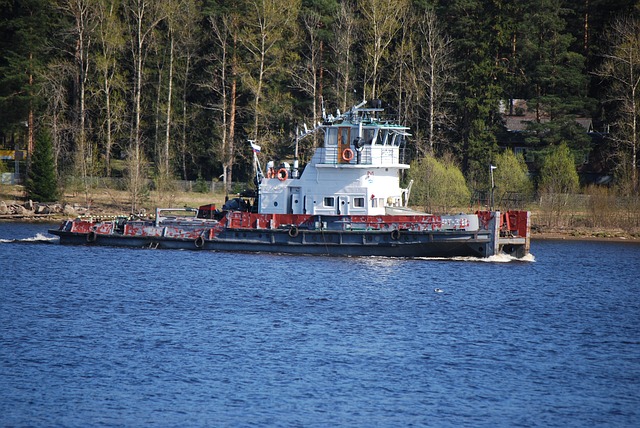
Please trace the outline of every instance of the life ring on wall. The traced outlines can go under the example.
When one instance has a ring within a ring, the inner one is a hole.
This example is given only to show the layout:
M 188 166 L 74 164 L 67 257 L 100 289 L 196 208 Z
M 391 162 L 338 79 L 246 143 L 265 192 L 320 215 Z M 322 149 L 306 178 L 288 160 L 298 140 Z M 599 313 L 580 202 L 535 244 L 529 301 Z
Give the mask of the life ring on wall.
M 345 148 L 342 153 L 342 159 L 347 162 L 351 161 L 354 157 L 354 151 L 349 148 Z
M 299 232 L 298 228 L 297 226 L 293 226 L 289 229 L 288 233 L 290 237 L 294 238 L 298 236 Z
M 196 248 L 203 248 L 204 244 L 204 239 L 202 236 L 198 236 L 195 240 L 194 243 Z
M 97 237 L 95 231 L 90 231 L 87 235 L 86 239 L 88 241 L 86 242 L 92 243 L 96 241 Z
M 284 168 L 280 168 L 278 171 L 277 176 L 280 181 L 284 181 L 287 180 L 288 176 L 288 171 Z

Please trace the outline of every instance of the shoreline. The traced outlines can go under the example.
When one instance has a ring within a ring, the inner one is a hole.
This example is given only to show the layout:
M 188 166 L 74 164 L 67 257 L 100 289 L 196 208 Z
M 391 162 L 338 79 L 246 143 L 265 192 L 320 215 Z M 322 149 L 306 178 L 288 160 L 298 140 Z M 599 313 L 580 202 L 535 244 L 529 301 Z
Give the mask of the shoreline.
M 590 229 L 581 228 L 577 229 L 551 230 L 545 232 L 531 231 L 531 241 L 571 241 L 594 242 L 615 242 L 636 244 L 640 244 L 640 235 L 625 233 L 618 229 L 610 230 L 600 228 L 592 230 Z M 70 217 L 55 213 L 57 214 L 17 215 L 0 215 L 0 223 L 31 223 L 56 224 Z
M 640 244 L 640 239 L 634 237 L 614 236 L 610 237 L 590 236 L 584 236 L 586 235 L 577 236 L 556 234 L 552 234 L 536 234 L 531 236 L 531 241 L 570 241 L 593 242 L 610 242 L 623 243 Z
M 126 197 L 125 192 L 121 191 L 100 192 L 96 191 L 93 195 L 91 207 L 85 207 L 82 196 L 76 195 L 66 195 L 57 202 L 43 205 L 47 208 L 57 205 L 60 209 L 36 214 L 35 204 L 29 201 L 32 205 L 30 210 L 23 210 L 13 213 L 5 212 L 0 214 L 0 223 L 22 222 L 29 223 L 42 223 L 55 224 L 67 219 L 80 216 L 113 217 L 124 212 Z M 640 229 L 636 227 L 629 229 L 623 229 L 619 227 L 587 227 L 583 226 L 565 227 L 557 227 L 539 226 L 535 224 L 535 216 L 532 212 L 531 241 L 553 240 L 640 243 Z M 163 195 L 157 194 L 145 204 L 151 206 L 155 205 L 194 206 L 212 202 L 222 205 L 224 201 L 224 195 L 214 194 L 186 193 L 179 197 L 172 195 L 162 203 Z M 20 186 L 13 186 L 1 188 L 0 200 L 6 207 L 19 205 L 24 206 L 21 196 Z M 65 208 L 69 208 L 68 212 L 64 212 Z
M 620 236 L 607 234 L 603 236 L 600 235 L 601 231 L 596 234 L 581 234 L 577 235 L 570 233 L 546 232 L 541 233 L 532 233 L 531 237 L 531 241 L 571 241 L 594 242 L 618 242 L 625 243 L 640 244 L 640 238 L 635 236 L 627 235 Z

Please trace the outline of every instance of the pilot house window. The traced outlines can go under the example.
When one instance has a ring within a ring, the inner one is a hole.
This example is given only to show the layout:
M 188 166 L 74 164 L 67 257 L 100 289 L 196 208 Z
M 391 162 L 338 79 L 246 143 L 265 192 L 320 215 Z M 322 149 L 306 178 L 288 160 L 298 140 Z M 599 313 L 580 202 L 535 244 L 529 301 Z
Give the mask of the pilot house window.
M 325 138 L 325 144 L 328 146 L 333 146 L 337 145 L 337 129 L 333 128 L 329 128 L 327 131 Z
M 334 207 L 335 205 L 335 199 L 332 197 L 325 197 L 323 203 L 325 207 Z
M 365 206 L 364 199 L 363 197 L 357 197 L 353 199 L 353 203 L 354 207 L 358 208 L 362 208 Z

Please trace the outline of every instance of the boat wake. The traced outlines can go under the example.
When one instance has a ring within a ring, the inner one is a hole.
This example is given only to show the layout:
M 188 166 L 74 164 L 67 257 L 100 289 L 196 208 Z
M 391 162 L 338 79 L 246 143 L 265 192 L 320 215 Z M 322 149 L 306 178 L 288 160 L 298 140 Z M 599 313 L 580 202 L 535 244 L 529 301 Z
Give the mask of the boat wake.
M 9 239 L 0 239 L 0 243 L 42 243 L 46 244 L 57 243 L 60 239 L 57 237 L 53 237 L 42 235 L 44 234 L 37 233 L 36 236 L 27 238 Z
M 535 262 L 535 258 L 533 254 L 528 254 L 522 258 L 517 258 L 513 256 L 503 253 L 498 254 L 484 258 L 476 257 L 462 257 L 464 256 L 456 257 L 421 257 L 415 258 L 420 260 L 443 261 L 460 261 L 471 262 L 494 263 L 528 262 Z

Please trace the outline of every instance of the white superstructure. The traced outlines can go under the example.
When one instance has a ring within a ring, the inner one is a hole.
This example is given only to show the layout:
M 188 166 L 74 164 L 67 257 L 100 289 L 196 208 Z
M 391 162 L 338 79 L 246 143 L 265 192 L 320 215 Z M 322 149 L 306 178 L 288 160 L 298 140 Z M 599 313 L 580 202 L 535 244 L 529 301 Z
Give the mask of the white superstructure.
M 400 188 L 400 171 L 410 167 L 404 163 L 405 137 L 409 135 L 407 127 L 384 121 L 379 115 L 384 111 L 380 108 L 362 108 L 363 103 L 343 114 L 327 118 L 314 129 L 306 132 L 303 137 L 317 131 L 323 131 L 324 137 L 312 158 L 298 179 L 298 171 L 285 164 L 272 169 L 268 163 L 266 176 L 259 177 L 259 212 L 267 214 L 370 215 L 385 215 L 388 208 L 407 206 L 408 190 Z

